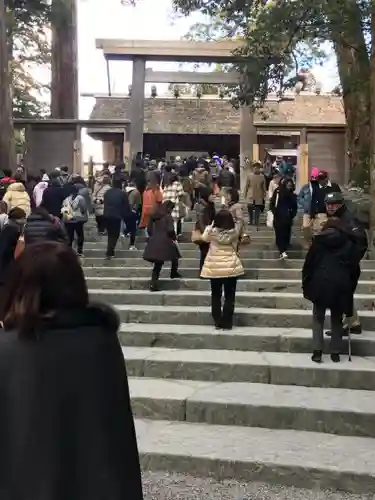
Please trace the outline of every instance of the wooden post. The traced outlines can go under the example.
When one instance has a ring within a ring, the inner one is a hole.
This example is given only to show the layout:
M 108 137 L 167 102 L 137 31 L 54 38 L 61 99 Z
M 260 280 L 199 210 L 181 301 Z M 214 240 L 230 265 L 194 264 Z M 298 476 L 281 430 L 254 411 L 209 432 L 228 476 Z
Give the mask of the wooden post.
M 51 67 L 52 71 L 51 88 L 51 118 L 65 118 L 78 119 L 78 61 L 77 26 L 77 11 L 76 0 L 52 0 L 52 20 L 51 24 L 52 32 L 52 63 Z
M 371 258 L 375 258 L 375 4 L 373 1 L 372 6 L 371 16 L 372 38 L 372 42 L 370 62 L 370 84 L 371 114 L 370 112 L 371 120 L 371 147 L 370 170 L 370 234 L 369 249 Z
M 300 143 L 299 150 L 300 156 L 298 168 L 297 178 L 298 188 L 309 182 L 309 172 L 308 153 L 307 132 L 306 128 L 302 128 L 300 135 Z
M 13 129 L 11 91 L 10 86 L 11 82 L 8 61 L 8 51 L 6 34 L 5 9 L 4 0 L 0 0 L 0 168 L 14 170 L 15 166 L 15 143 Z

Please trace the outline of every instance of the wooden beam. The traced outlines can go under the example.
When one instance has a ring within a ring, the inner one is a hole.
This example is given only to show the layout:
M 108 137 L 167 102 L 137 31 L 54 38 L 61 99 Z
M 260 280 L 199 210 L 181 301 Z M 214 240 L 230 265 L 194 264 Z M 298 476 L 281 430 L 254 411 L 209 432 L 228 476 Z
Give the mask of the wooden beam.
M 154 71 L 149 68 L 146 71 L 146 77 L 145 79 L 146 83 L 185 84 L 192 84 L 235 85 L 239 83 L 239 75 L 236 71 L 230 72 L 202 72 L 194 71 L 196 72 L 182 71 Z

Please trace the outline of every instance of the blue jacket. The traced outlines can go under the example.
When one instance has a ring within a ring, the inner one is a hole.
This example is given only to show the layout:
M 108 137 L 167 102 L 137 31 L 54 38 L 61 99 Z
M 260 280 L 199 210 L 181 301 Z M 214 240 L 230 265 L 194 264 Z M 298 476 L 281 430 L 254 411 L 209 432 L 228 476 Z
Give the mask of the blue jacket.
M 306 184 L 301 188 L 297 198 L 298 206 L 299 208 L 303 209 L 305 215 L 306 214 L 310 214 L 311 210 L 312 192 L 312 187 L 310 182 Z

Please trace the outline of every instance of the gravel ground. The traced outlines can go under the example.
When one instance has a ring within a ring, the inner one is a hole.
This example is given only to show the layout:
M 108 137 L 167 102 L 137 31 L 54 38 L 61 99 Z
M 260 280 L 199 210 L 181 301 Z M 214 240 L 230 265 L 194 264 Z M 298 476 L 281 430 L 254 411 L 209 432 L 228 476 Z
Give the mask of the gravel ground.
M 230 481 L 218 482 L 214 480 L 206 478 L 198 478 L 181 474 L 171 474 L 163 472 L 145 472 L 143 478 L 144 500 L 374 500 L 374 494 L 362 495 L 357 495 L 341 493 L 335 493 L 324 491 L 314 491 L 290 487 L 272 486 L 259 483 L 241 483 L 234 481 Z

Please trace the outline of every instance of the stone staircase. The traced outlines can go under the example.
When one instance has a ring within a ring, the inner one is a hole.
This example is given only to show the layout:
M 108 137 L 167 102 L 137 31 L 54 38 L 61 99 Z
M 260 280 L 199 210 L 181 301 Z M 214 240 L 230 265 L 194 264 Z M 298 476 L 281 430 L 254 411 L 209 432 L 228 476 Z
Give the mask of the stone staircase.
M 115 260 L 103 261 L 105 240 L 86 242 L 83 265 L 92 299 L 111 303 L 117 310 L 123 323 L 119 334 L 127 366 L 142 466 L 144 470 L 163 470 L 222 480 L 257 481 L 311 489 L 330 489 L 362 494 L 375 492 L 375 333 L 375 315 L 373 308 L 375 289 L 375 261 L 364 261 L 356 301 L 366 332 L 352 340 L 353 360 L 350 364 L 344 354 L 341 363 L 334 365 L 326 355 L 322 366 L 311 362 L 311 306 L 301 295 L 301 270 L 304 251 L 299 248 L 297 239 L 288 261 L 280 261 L 274 248 L 272 231 L 263 226 L 258 232 L 252 231 L 252 245 L 240 250 L 247 276 L 239 281 L 236 305 L 236 327 L 231 332 L 217 331 L 211 326 L 209 283 L 198 278 L 198 248 L 187 240 L 193 223 L 185 223 L 186 241 L 179 244 L 183 255 L 180 270 L 184 279 L 173 281 L 168 279 L 169 265 L 162 271 L 162 292 L 148 292 L 150 268 L 142 259 L 142 251 L 130 252 L 119 243 Z M 138 241 L 137 245 L 141 250 L 145 243 Z

